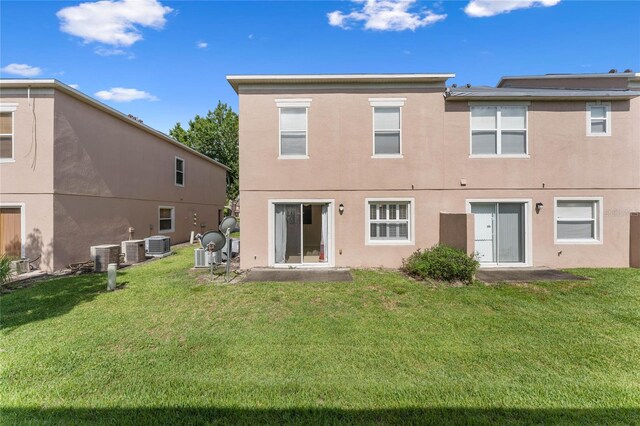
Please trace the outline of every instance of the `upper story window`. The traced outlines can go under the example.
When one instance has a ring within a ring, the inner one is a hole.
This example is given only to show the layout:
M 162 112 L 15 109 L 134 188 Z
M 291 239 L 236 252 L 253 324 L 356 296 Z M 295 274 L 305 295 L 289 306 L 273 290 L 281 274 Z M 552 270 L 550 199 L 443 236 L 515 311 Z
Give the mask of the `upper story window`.
M 374 132 L 373 139 L 373 157 L 398 157 L 402 156 L 401 108 L 404 104 L 405 98 L 373 98 L 368 100 L 373 108 L 373 128 Z
M 591 103 L 587 103 L 587 136 L 611 136 L 611 106 L 610 102 L 593 102 Z
M 498 106 L 485 105 L 481 106 L 471 106 L 471 156 L 528 156 L 527 137 L 527 107 L 520 105 Z
M 0 104 L 0 162 L 13 162 L 15 158 L 14 151 L 14 113 L 16 109 L 16 106 L 12 104 Z
M 279 109 L 279 158 L 290 159 L 301 159 L 308 158 L 308 110 L 311 100 L 309 99 L 277 99 L 276 103 Z
M 367 205 L 368 209 L 367 214 L 367 244 L 412 244 L 412 200 L 404 199 L 384 200 L 386 199 L 379 200 L 367 199 Z
M 175 157 L 175 170 L 174 181 L 176 186 L 184 186 L 185 163 L 184 159 L 183 159 L 179 157 Z
M 556 198 L 555 202 L 556 230 L 556 243 L 572 244 L 597 243 L 601 242 L 602 199 L 597 197 L 595 198 Z

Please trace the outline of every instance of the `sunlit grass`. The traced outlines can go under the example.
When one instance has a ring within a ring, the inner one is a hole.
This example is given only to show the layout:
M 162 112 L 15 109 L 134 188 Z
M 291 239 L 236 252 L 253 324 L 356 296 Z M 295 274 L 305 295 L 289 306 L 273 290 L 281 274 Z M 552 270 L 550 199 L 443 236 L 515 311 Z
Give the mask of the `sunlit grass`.
M 467 423 L 640 423 L 640 272 L 632 269 L 572 271 L 593 278 L 588 281 L 512 285 L 455 287 L 426 285 L 393 272 L 353 271 L 353 283 L 254 283 L 212 286 L 192 272 L 192 250 L 184 247 L 174 256 L 118 272 L 122 289 L 108 294 L 105 275 L 88 275 L 55 279 L 1 297 L 2 326 L 0 399 L 3 423 L 172 423 L 338 423 Z

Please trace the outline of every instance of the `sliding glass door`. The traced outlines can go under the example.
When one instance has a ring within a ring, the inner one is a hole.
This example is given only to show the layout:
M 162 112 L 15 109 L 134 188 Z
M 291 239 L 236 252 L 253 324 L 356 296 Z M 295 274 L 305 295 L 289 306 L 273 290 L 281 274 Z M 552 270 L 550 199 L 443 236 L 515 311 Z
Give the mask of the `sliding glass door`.
M 471 211 L 475 216 L 475 249 L 479 256 L 479 262 L 487 264 L 504 264 L 525 263 L 525 203 L 519 203 L 501 202 L 491 203 L 479 202 L 481 203 L 471 203 Z
M 302 203 L 275 203 L 274 208 L 274 264 L 289 264 L 294 265 L 327 263 L 329 258 L 328 254 L 329 244 L 328 204 Z

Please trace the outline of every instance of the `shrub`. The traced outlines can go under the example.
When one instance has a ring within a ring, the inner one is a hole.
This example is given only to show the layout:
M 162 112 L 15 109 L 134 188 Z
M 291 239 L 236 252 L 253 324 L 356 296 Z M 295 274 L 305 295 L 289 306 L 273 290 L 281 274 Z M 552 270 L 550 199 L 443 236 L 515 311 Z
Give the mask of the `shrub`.
M 11 273 L 11 260 L 8 256 L 4 255 L 0 256 L 0 285 L 1 285 L 7 282 L 9 277 Z
M 428 278 L 441 281 L 471 283 L 479 265 L 475 255 L 468 255 L 461 250 L 442 245 L 437 245 L 433 247 L 422 251 L 419 249 L 407 258 L 403 260 L 402 270 L 409 275 L 418 279 L 424 280 Z

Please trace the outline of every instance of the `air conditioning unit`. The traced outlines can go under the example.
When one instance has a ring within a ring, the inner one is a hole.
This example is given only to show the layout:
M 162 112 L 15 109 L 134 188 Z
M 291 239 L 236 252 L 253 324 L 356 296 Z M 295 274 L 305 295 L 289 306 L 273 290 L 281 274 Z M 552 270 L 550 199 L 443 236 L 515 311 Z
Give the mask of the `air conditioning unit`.
M 229 239 L 231 243 L 231 252 L 232 256 L 230 257 L 234 258 L 239 254 L 240 248 L 240 241 L 239 239 L 235 239 L 229 238 Z M 221 260 L 226 262 L 227 258 L 227 245 L 229 242 L 228 240 L 227 242 L 221 250 Z
M 212 253 L 202 248 L 194 249 L 194 268 L 206 268 L 210 267 L 212 262 L 215 266 L 216 265 L 221 263 L 221 251 L 212 252 Z
M 23 274 L 29 272 L 29 259 L 27 258 L 23 258 L 23 259 L 12 261 L 10 265 L 10 270 L 16 274 L 16 275 Z
M 133 264 L 142 262 L 146 260 L 145 240 L 130 240 L 122 242 L 122 251 L 124 254 L 126 264 L 127 263 Z
M 108 264 L 114 263 L 119 266 L 120 260 L 120 245 L 99 245 L 97 246 L 93 246 L 90 248 L 91 258 L 94 263 L 94 272 L 108 272 Z
M 157 257 L 163 257 L 171 253 L 171 242 L 170 237 L 166 236 L 154 236 L 145 238 L 145 250 L 147 255 Z

